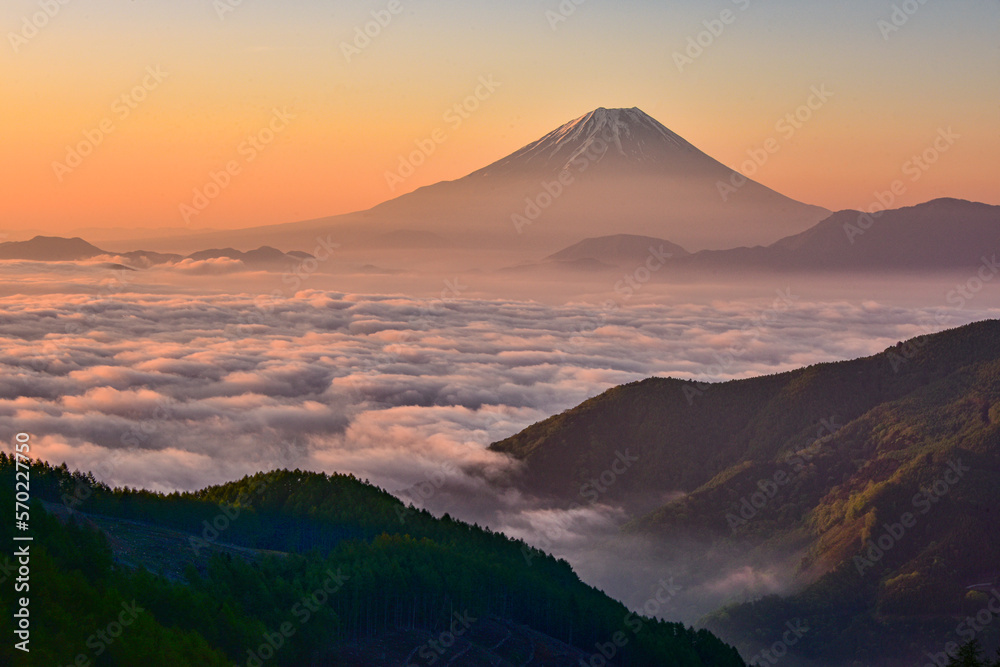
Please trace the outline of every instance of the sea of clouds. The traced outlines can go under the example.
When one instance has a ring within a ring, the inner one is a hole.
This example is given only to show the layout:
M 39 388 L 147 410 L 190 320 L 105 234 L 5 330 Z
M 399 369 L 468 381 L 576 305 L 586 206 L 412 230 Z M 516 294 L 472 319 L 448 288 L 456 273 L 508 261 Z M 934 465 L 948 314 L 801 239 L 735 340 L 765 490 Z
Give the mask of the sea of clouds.
M 100 469 L 106 482 L 159 490 L 192 489 L 265 469 L 286 466 L 356 473 L 391 490 L 416 483 L 449 462 L 455 471 L 505 468 L 510 463 L 484 446 L 615 385 L 655 375 L 710 381 L 772 373 L 813 363 L 872 354 L 935 325 L 935 309 L 905 309 L 873 303 L 782 301 L 778 296 L 708 305 L 638 304 L 611 313 L 589 304 L 550 304 L 465 298 L 434 300 L 308 290 L 262 307 L 254 294 L 57 294 L 4 297 L 0 302 L 0 437 L 9 440 L 17 430 L 34 434 L 36 455 L 83 469 Z M 952 316 L 952 325 L 980 319 L 990 313 L 969 310 Z
M 105 483 L 164 491 L 191 490 L 277 467 L 352 473 L 433 511 L 482 522 L 567 556 L 595 579 L 614 577 L 606 561 L 583 555 L 583 545 L 614 538 L 616 526 L 628 519 L 620 508 L 599 504 L 571 511 L 542 507 L 500 483 L 517 465 L 486 446 L 614 386 L 654 375 L 710 381 L 747 377 L 879 352 L 902 339 L 999 315 L 985 299 L 960 310 L 900 305 L 868 299 L 825 299 L 785 284 L 759 290 L 757 298 L 657 299 L 618 304 L 572 300 L 559 303 L 469 295 L 420 298 L 307 289 L 262 299 L 260 290 L 240 291 L 241 282 L 191 284 L 184 289 L 158 282 L 115 288 L 104 269 L 64 268 L 56 284 L 8 262 L 7 277 L 18 271 L 27 277 L 0 298 L 0 440 L 9 443 L 20 430 L 33 434 L 33 456 L 92 472 Z M 770 575 L 735 570 L 725 574 L 742 584 Z M 651 587 L 663 576 L 662 568 L 650 573 Z

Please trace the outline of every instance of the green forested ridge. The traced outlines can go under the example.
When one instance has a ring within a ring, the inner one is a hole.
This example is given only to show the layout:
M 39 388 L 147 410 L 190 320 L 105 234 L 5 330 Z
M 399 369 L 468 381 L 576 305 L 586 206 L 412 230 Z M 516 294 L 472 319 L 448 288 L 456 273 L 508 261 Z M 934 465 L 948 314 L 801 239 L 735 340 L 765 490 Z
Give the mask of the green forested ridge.
M 407 508 L 383 491 L 349 476 L 287 471 L 263 473 L 195 493 L 166 495 L 106 487 L 87 475 L 37 462 L 31 466 L 32 515 L 31 654 L 16 653 L 10 640 L 0 644 L 0 664 L 70 665 L 82 654 L 85 664 L 168 666 L 241 664 L 298 665 L 342 665 L 341 650 L 399 632 L 413 644 L 403 655 L 372 651 L 360 664 L 398 664 L 408 656 L 413 665 L 426 665 L 443 657 L 420 644 L 448 629 L 457 617 L 507 619 L 579 648 L 574 660 L 536 664 L 575 664 L 622 631 L 628 640 L 609 665 L 744 665 L 736 652 L 705 631 L 631 615 L 625 607 L 580 581 L 568 565 L 489 530 Z M 108 517 L 116 517 L 123 525 L 182 530 L 189 547 L 182 556 L 189 561 L 183 577 L 172 579 L 115 563 L 113 544 L 125 539 L 126 532 L 102 534 L 77 523 L 108 525 Z M 14 461 L 0 454 L 0 499 L 13 511 Z M 10 578 L 0 585 L 0 614 L 11 638 L 14 596 Z M 65 523 L 46 512 L 39 500 L 74 509 Z M 212 549 L 217 541 L 255 551 L 247 559 Z M 0 543 L 11 544 L 13 526 L 0 521 Z M 114 622 L 130 621 L 115 639 L 99 632 L 118 629 Z
M 802 550 L 786 578 L 799 584 L 795 595 L 732 604 L 707 618 L 708 627 L 730 641 L 772 637 L 789 619 L 808 618 L 811 632 L 794 650 L 822 665 L 914 664 L 913 660 L 978 635 L 987 645 L 998 642 L 1000 616 L 978 629 L 962 622 L 987 608 L 993 592 L 968 588 L 1000 578 L 1000 321 L 986 321 L 901 343 L 869 358 L 815 366 L 767 377 L 706 386 L 655 378 L 618 387 L 493 446 L 526 460 L 525 487 L 558 490 L 565 500 L 578 500 L 580 487 L 606 467 L 624 447 L 641 462 L 606 490 L 607 497 L 623 500 L 681 490 L 685 495 L 633 520 L 627 529 L 669 541 L 680 536 L 694 536 L 787 558 L 789 543 Z

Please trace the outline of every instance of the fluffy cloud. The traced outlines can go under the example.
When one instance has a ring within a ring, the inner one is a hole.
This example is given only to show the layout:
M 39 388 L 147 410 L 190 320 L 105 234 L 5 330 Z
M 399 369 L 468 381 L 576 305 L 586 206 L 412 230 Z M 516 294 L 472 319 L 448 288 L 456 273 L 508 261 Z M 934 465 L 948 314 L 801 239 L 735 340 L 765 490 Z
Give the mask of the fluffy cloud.
M 449 463 L 455 488 L 478 489 L 483 475 L 501 475 L 511 463 L 485 450 L 485 445 L 620 383 L 658 374 L 708 381 L 778 372 L 806 364 L 873 353 L 907 337 L 927 332 L 936 311 L 863 302 L 791 300 L 777 307 L 773 297 L 694 304 L 637 303 L 610 311 L 586 302 L 550 305 L 527 301 L 464 298 L 447 301 L 308 290 L 262 303 L 256 294 L 191 294 L 100 290 L 96 298 L 65 292 L 0 299 L 0 435 L 8 441 L 17 430 L 28 430 L 41 439 L 36 454 L 80 468 L 93 467 L 102 455 L 118 462 L 104 468 L 108 482 L 166 489 L 188 489 L 280 465 L 353 472 L 392 490 L 409 488 Z M 991 311 L 958 311 L 939 329 L 988 316 Z
M 223 257 L 195 260 L 187 258 L 170 265 L 172 269 L 178 272 L 191 275 L 208 276 L 222 275 L 244 271 L 246 267 L 241 260 Z

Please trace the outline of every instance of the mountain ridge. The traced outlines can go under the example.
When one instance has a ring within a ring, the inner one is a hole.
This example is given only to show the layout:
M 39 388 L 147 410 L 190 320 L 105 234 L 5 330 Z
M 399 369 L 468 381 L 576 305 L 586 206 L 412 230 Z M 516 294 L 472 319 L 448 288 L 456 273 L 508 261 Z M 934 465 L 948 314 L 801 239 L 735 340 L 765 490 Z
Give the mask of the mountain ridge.
M 665 238 L 623 233 L 585 238 L 534 261 L 523 261 L 500 271 L 527 274 L 540 268 L 561 271 L 611 271 L 656 260 L 656 280 L 660 281 L 704 274 L 737 276 L 740 272 L 802 272 L 860 270 L 879 272 L 921 272 L 962 269 L 974 271 L 980 264 L 995 275 L 1000 268 L 994 256 L 1000 248 L 1000 206 L 952 198 L 942 198 L 882 212 L 877 216 L 850 209 L 838 211 L 803 232 L 780 239 L 770 245 L 692 252 Z M 131 251 L 116 253 L 134 269 L 189 259 L 193 261 L 226 258 L 242 261 L 250 268 L 293 265 L 312 256 L 296 250 L 285 254 L 267 245 L 243 252 L 232 247 L 202 250 L 185 255 L 144 251 Z M 0 259 L 26 259 L 38 261 L 80 261 L 114 253 L 101 249 L 78 237 L 72 239 L 38 236 L 28 241 L 0 243 Z M 381 235 L 386 249 L 422 248 L 445 252 L 454 247 L 447 239 L 437 235 L 405 229 Z
M 952 198 L 938 198 L 927 202 L 885 211 L 875 215 L 849 209 L 836 212 L 803 232 L 783 238 L 767 246 L 739 247 L 720 250 L 706 250 L 690 253 L 666 239 L 649 239 L 652 245 L 665 244 L 672 249 L 672 257 L 659 275 L 705 271 L 736 274 L 741 271 L 797 271 L 830 270 L 923 271 L 936 269 L 965 268 L 974 269 L 979 262 L 1000 250 L 1000 206 Z M 620 234 L 589 238 L 545 257 L 543 262 L 569 254 L 579 259 L 589 256 L 606 261 Z M 650 253 L 648 248 L 636 247 L 633 252 L 620 255 L 620 261 L 640 262 Z
M 550 667 L 573 667 L 593 655 L 608 638 L 628 634 L 603 664 L 674 664 L 685 667 L 746 667 L 738 653 L 705 631 L 640 616 L 579 579 L 568 564 L 498 533 L 408 507 L 385 491 L 351 476 L 276 469 L 191 493 L 169 495 L 103 486 L 90 475 L 37 461 L 19 462 L 29 467 L 32 484 L 32 573 L 47 583 L 32 593 L 32 611 L 45 621 L 32 626 L 31 665 L 68 664 L 87 642 L 87 635 L 118 613 L 122 599 L 143 612 L 138 623 L 105 649 L 114 664 L 164 666 L 255 664 L 286 666 L 329 664 L 356 666 L 432 665 L 446 657 L 450 664 L 526 665 L 536 656 Z M 0 498 L 13 505 L 14 457 L 0 452 Z M 11 598 L 0 595 L 5 629 L 14 625 Z M 0 661 L 14 665 L 12 641 L 0 646 Z M 62 520 L 46 512 L 41 500 L 64 507 Z M 14 528 L 12 522 L 0 526 L 0 537 L 11 540 Z
M 86 260 L 106 253 L 78 236 L 69 238 L 38 235 L 29 240 L 23 241 L 12 241 L 0 243 L 0 260 L 55 261 L 77 261 Z
M 560 507 L 579 500 L 579 491 L 622 450 L 640 461 L 628 472 L 628 483 L 604 488 L 602 502 L 619 503 L 634 514 L 624 529 L 628 535 L 655 540 L 666 550 L 695 539 L 708 554 L 735 553 L 728 566 L 747 567 L 753 562 L 782 563 L 780 570 L 790 592 L 761 601 L 738 597 L 705 618 L 708 627 L 747 652 L 754 650 L 749 639 L 776 633 L 789 618 L 810 618 L 812 640 L 796 649 L 800 657 L 827 666 L 912 664 L 938 640 L 943 645 L 964 614 L 974 613 L 984 601 L 968 592 L 1000 558 L 1000 544 L 990 538 L 1000 527 L 1000 491 L 994 483 L 1000 473 L 1000 320 L 988 320 L 899 342 L 876 355 L 743 380 L 708 385 L 670 378 L 653 378 L 617 387 L 489 446 L 518 460 L 522 472 L 513 485 L 519 492 L 548 499 Z M 950 483 L 931 496 L 924 494 L 948 474 Z M 648 503 L 669 494 L 672 500 Z
M 56 262 L 69 261 L 84 261 L 103 256 L 118 256 L 136 266 L 124 268 L 146 267 L 159 264 L 174 263 L 184 260 L 201 261 L 225 258 L 242 261 L 250 267 L 274 266 L 294 263 L 312 256 L 298 251 L 286 253 L 269 246 L 263 246 L 244 252 L 231 248 L 213 249 L 198 251 L 185 256 L 173 253 L 161 253 L 141 250 L 118 253 L 103 250 L 78 237 L 69 238 L 38 235 L 26 241 L 0 243 L 0 260 Z

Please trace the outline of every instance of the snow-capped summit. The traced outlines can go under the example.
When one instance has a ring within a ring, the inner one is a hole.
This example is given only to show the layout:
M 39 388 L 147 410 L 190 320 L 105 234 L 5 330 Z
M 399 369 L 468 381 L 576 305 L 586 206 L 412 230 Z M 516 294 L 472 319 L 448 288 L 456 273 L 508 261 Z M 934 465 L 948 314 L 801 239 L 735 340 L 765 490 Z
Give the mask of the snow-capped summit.
M 647 149 L 657 148 L 665 144 L 673 148 L 691 151 L 698 151 L 694 146 L 650 116 L 636 107 L 628 109 L 607 109 L 602 107 L 566 124 L 552 133 L 559 140 L 573 141 L 581 136 L 592 142 L 596 137 L 611 142 L 620 154 L 641 159 L 648 155 Z
M 514 171 L 547 171 L 580 170 L 584 162 L 589 166 L 595 163 L 611 163 L 617 168 L 629 165 L 646 169 L 675 170 L 680 168 L 705 167 L 707 162 L 716 162 L 687 141 L 638 108 L 621 108 L 609 109 L 601 107 L 563 125 L 507 157 L 476 172 L 475 176 L 498 175 Z

